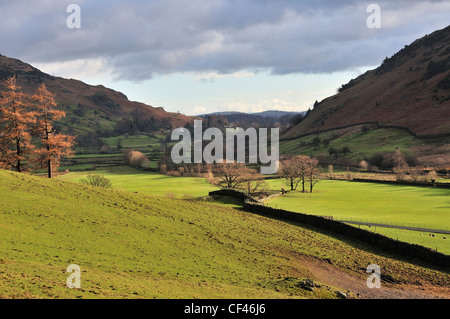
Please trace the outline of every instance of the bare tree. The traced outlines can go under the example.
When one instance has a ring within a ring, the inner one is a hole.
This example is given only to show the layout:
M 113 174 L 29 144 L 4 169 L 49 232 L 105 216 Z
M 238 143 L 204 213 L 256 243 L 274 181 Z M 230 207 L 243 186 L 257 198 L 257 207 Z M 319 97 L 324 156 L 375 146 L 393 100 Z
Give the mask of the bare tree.
M 317 159 L 309 159 L 307 165 L 307 175 L 308 181 L 310 188 L 310 194 L 311 192 L 312 194 L 314 185 L 319 181 L 318 176 L 319 178 L 318 161 Z
M 268 188 L 263 175 L 261 175 L 257 170 L 251 169 L 242 163 L 222 161 L 224 162 L 212 164 L 208 169 L 207 180 L 214 185 L 225 188 L 241 190 L 250 194 L 265 192 Z
M 248 171 L 247 167 L 243 163 L 229 162 L 224 161 L 221 163 L 216 163 L 212 168 L 212 173 L 214 177 L 214 184 L 222 188 L 227 188 L 234 189 L 241 188 L 242 184 L 246 182 Z
M 307 179 L 307 175 L 308 161 L 311 159 L 307 156 L 299 155 L 283 161 L 280 165 L 279 174 L 285 178 L 286 184 L 288 186 L 290 186 L 291 190 L 296 190 L 300 182 L 302 185 L 302 192 L 305 192 L 305 187 Z

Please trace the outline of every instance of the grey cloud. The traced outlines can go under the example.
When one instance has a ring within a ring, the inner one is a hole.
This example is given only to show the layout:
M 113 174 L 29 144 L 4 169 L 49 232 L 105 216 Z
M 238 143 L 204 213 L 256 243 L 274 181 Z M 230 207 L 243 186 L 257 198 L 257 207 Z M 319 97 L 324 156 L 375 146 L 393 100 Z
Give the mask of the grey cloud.
M 68 30 L 65 23 L 68 15 L 65 10 L 67 5 L 76 1 L 18 1 L 0 1 L 0 53 L 33 62 L 56 62 L 103 57 L 118 79 L 143 80 L 153 75 L 179 72 L 214 71 L 220 73 L 228 73 L 246 69 L 258 70 L 267 69 L 276 74 L 320 72 L 324 73 L 343 70 L 354 67 L 378 64 L 384 57 L 394 53 L 406 44 L 425 34 L 446 26 L 449 14 L 442 10 L 445 1 L 427 1 L 427 11 L 416 22 L 407 19 L 423 0 L 378 1 L 383 14 L 396 14 L 400 23 L 394 28 L 386 27 L 376 30 L 367 29 L 365 22 L 369 14 L 364 10 L 370 2 L 343 0 L 292 1 L 288 0 L 206 0 L 102 1 L 77 1 L 82 10 L 82 29 Z

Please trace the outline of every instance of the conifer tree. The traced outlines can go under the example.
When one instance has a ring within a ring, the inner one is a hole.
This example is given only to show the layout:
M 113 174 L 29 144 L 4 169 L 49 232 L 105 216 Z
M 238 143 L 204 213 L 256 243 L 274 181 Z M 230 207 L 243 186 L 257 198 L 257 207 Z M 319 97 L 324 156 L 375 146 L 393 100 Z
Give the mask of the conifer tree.
M 18 172 L 24 172 L 25 165 L 29 163 L 34 147 L 31 142 L 32 138 L 30 128 L 35 121 L 35 114 L 31 109 L 30 103 L 26 95 L 20 91 L 20 87 L 17 86 L 16 77 L 12 76 L 4 82 L 6 90 L 1 92 L 0 103 L 0 161 L 3 167 L 8 167 L 13 169 Z
M 73 147 L 75 137 L 58 133 L 56 133 L 52 123 L 56 120 L 60 119 L 66 116 L 65 112 L 56 109 L 57 105 L 53 94 L 47 90 L 47 89 L 44 83 L 38 89 L 36 94 L 32 98 L 36 111 L 36 124 L 34 128 L 34 133 L 40 140 L 40 147 L 35 150 L 35 160 L 39 167 L 47 167 L 48 178 L 52 178 L 54 172 L 59 165 L 62 157 L 68 157 L 73 155 L 72 147 Z

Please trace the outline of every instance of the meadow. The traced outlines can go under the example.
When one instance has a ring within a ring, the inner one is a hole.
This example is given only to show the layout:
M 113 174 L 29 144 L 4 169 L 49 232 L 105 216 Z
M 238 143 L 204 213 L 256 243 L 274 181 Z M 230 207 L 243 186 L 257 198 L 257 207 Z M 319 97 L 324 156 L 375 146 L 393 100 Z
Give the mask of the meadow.
M 322 180 L 316 186 L 312 194 L 298 191 L 291 192 L 267 202 L 269 206 L 302 213 L 326 216 L 332 216 L 336 219 L 350 220 L 425 228 L 450 230 L 450 190 L 425 187 L 364 183 L 338 180 Z M 59 180 L 79 182 L 89 173 L 101 174 L 111 180 L 114 189 L 160 197 L 175 198 L 187 198 L 206 197 L 209 192 L 218 189 L 208 183 L 205 178 L 197 177 L 172 177 L 153 172 L 146 172 L 128 167 L 122 166 L 99 169 L 93 172 L 72 172 L 59 176 Z M 393 238 L 435 249 L 446 254 L 450 254 L 450 239 L 444 240 L 442 234 L 438 234 L 433 238 L 426 233 L 420 236 L 421 232 L 372 227 L 368 229 Z M 285 187 L 283 179 L 270 179 L 268 182 L 272 190 L 278 190 Z
M 184 197 L 195 197 L 208 196 L 209 192 L 218 189 L 205 181 L 207 180 L 202 177 L 177 177 L 169 176 L 149 171 L 144 171 L 124 166 L 107 167 L 88 172 L 71 172 L 58 177 L 59 180 L 79 182 L 88 174 L 97 174 L 102 175 L 111 180 L 114 189 L 140 193 L 155 196 Z
M 325 216 L 331 216 L 339 220 L 353 220 L 357 221 L 443 230 L 450 230 L 450 189 L 441 189 L 425 187 L 368 183 L 335 180 L 322 180 L 316 185 L 313 193 L 302 193 L 298 191 L 291 192 L 267 202 L 269 206 L 296 212 Z M 446 235 L 436 234 L 434 238 L 423 232 L 371 227 L 369 230 L 378 232 L 392 238 L 425 246 L 437 250 L 446 254 L 450 254 L 450 239 L 443 239 Z M 283 187 L 283 180 L 270 180 L 272 187 Z

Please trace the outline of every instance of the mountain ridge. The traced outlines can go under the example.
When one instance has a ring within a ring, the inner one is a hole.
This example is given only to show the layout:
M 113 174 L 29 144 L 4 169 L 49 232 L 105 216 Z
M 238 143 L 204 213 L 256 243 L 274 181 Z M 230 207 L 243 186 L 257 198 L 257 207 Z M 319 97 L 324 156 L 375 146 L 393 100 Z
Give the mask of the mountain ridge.
M 15 75 L 17 79 L 18 84 L 24 92 L 33 93 L 41 83 L 44 83 L 51 92 L 55 94 L 55 99 L 59 107 L 68 114 L 66 124 L 70 126 L 72 118 L 80 118 L 83 116 L 77 116 L 77 111 L 82 113 L 88 111 L 94 111 L 97 118 L 107 121 L 111 121 L 110 126 L 124 117 L 135 116 L 144 119 L 152 119 L 160 124 L 162 128 L 171 129 L 171 128 L 183 126 L 193 118 L 193 117 L 180 114 L 167 112 L 161 107 L 154 107 L 138 101 L 130 101 L 124 93 L 108 88 L 102 85 L 90 85 L 79 80 L 52 76 L 43 72 L 29 64 L 17 59 L 4 56 L 0 54 L 0 81 L 3 81 L 9 77 Z

